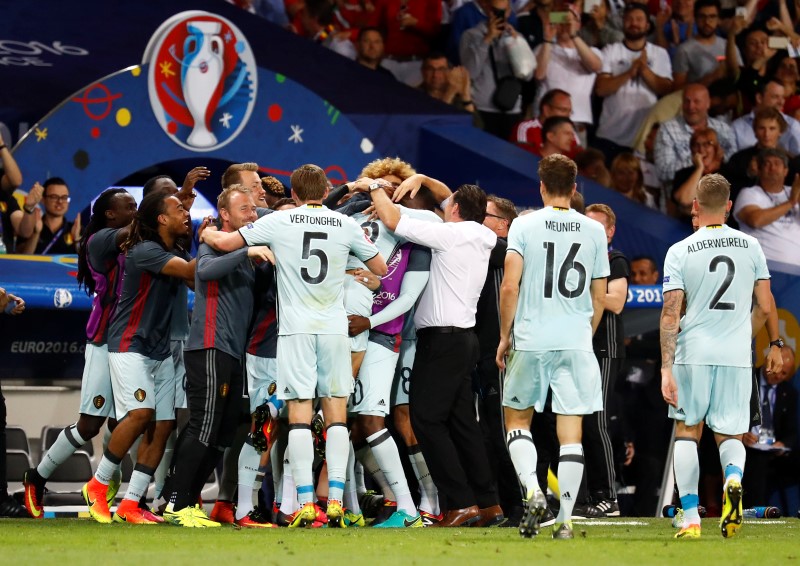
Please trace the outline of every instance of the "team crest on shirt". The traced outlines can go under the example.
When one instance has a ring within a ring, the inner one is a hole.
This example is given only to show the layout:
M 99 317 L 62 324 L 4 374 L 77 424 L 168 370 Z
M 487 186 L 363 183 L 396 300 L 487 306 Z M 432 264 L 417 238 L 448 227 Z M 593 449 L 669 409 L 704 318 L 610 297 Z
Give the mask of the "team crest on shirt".
M 227 395 L 229 391 L 229 386 L 227 383 L 223 383 L 220 387 L 220 397 L 224 398 L 228 396 Z
M 253 229 L 254 227 L 253 223 L 249 223 L 245 225 L 244 228 L 249 229 Z
M 144 401 L 146 397 L 146 392 L 142 389 L 141 388 L 136 390 L 134 394 L 134 398 L 140 403 Z
M 277 388 L 277 386 L 276 382 L 271 382 L 268 387 L 268 395 L 271 396 L 274 394 Z
M 93 405 L 98 409 L 102 408 L 105 404 L 105 400 L 103 396 L 99 395 L 93 398 Z

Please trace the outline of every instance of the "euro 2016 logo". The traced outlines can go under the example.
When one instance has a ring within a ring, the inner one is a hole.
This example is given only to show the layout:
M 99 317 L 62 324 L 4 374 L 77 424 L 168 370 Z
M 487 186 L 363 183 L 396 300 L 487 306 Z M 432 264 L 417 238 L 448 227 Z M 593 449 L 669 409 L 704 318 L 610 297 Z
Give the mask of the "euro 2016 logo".
M 184 148 L 194 151 L 212 151 L 225 145 L 234 139 L 246 125 L 255 104 L 257 84 L 257 70 L 252 50 L 242 32 L 227 19 L 207 12 L 190 11 L 180 13 L 166 21 L 154 34 L 145 51 L 144 62 L 149 64 L 148 75 L 149 96 L 156 119 L 171 139 Z

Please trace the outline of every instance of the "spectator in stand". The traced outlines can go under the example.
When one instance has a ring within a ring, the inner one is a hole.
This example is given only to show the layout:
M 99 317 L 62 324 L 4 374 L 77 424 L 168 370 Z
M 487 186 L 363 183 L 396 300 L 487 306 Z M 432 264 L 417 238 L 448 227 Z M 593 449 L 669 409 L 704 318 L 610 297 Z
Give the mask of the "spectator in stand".
M 624 41 L 606 46 L 603 52 L 603 66 L 595 84 L 595 94 L 604 98 L 595 145 L 610 159 L 631 147 L 638 127 L 657 98 L 672 90 L 672 72 L 669 56 L 664 49 L 647 41 L 649 22 L 647 8 L 638 4 L 630 4 L 624 9 L 623 24 Z
M 557 154 L 565 155 L 571 150 L 576 134 L 572 121 L 569 118 L 557 116 L 546 119 L 542 127 L 542 135 L 543 141 L 539 155 L 542 158 Z
M 583 25 L 578 33 L 581 38 L 590 46 L 595 48 L 602 49 L 607 45 L 622 41 L 623 37 L 621 30 L 611 27 L 609 19 L 610 5 L 609 0 L 602 0 L 599 4 L 593 7 L 590 14 L 583 14 Z
M 441 26 L 442 6 L 441 1 L 419 0 L 376 0 L 375 6 L 378 15 L 377 26 L 385 31 L 385 55 L 384 66 L 391 71 L 397 80 L 411 86 L 420 84 L 422 59 L 431 49 L 431 43 L 437 35 Z
M 466 111 L 473 112 L 475 107 L 471 98 L 470 77 L 468 71 L 463 67 L 459 66 L 451 68 L 444 54 L 440 52 L 431 52 L 423 59 L 422 70 L 422 82 L 417 88 L 432 97 Z
M 795 178 L 791 186 L 784 185 L 784 180 L 788 172 L 788 157 L 781 149 L 763 149 L 758 156 L 758 184 L 742 190 L 735 202 L 733 213 L 743 232 L 758 239 L 767 259 L 793 265 L 800 266 L 800 191 L 800 178 Z
M 723 120 L 707 116 L 710 103 L 708 90 L 705 86 L 698 84 L 690 84 L 683 90 L 682 115 L 663 123 L 658 133 L 655 146 L 655 162 L 659 179 L 666 184 L 672 183 L 676 171 L 692 164 L 692 152 L 690 146 L 690 139 L 693 132 L 703 128 L 714 128 L 725 155 L 731 155 L 737 151 L 737 141 L 730 127 Z
M 690 141 L 690 146 L 693 164 L 677 171 L 673 179 L 672 204 L 675 208 L 670 208 L 672 215 L 681 220 L 691 220 L 692 203 L 696 197 L 696 190 L 700 179 L 706 174 L 719 173 L 724 161 L 724 151 L 719 142 L 716 131 L 711 128 L 701 128 L 693 132 Z
M 77 253 L 76 243 L 80 241 L 81 235 L 81 229 L 80 212 L 73 223 L 66 220 L 70 201 L 69 190 L 65 181 L 58 177 L 53 177 L 46 180 L 43 185 L 42 198 L 44 205 L 44 213 L 35 223 L 34 232 L 31 238 L 20 244 L 20 253 L 33 253 L 40 255 L 73 254 Z
M 350 30 L 352 40 L 356 41 L 359 30 L 366 27 L 371 27 L 376 25 L 377 13 L 374 2 L 369 0 L 335 0 L 335 4 L 334 17 L 341 28 Z
M 593 124 L 591 96 L 597 74 L 602 68 L 601 51 L 588 45 L 578 33 L 580 29 L 580 18 L 573 7 L 566 12 L 568 19 L 566 23 L 556 25 L 549 23 L 544 27 L 545 42 L 538 46 L 535 51 L 537 62 L 535 77 L 540 83 L 540 92 L 546 92 L 556 88 L 569 93 L 572 99 L 572 113 L 570 117 L 581 141 L 581 145 L 586 146 L 587 127 Z
M 745 111 L 750 111 L 756 103 L 755 98 L 761 84 L 766 75 L 768 60 L 776 53 L 768 47 L 768 34 L 760 28 L 750 28 L 745 32 L 744 45 L 742 53 L 744 63 L 737 73 L 736 78 L 737 87 L 741 94 L 742 105 Z M 727 42 L 728 58 L 736 47 L 736 37 L 748 26 L 742 17 L 736 17 L 729 28 Z
M 15 249 L 15 236 L 30 237 L 30 233 L 24 235 L 20 233 L 20 225 L 24 216 L 17 201 L 13 196 L 14 190 L 22 184 L 22 175 L 17 164 L 0 134 L 0 136 L 0 186 L 0 253 L 13 253 Z
M 717 34 L 719 26 L 721 9 L 720 0 L 697 0 L 694 6 L 694 17 L 697 33 L 692 37 L 678 46 L 674 54 L 673 65 L 674 87 L 678 89 L 689 83 L 698 83 L 707 87 L 716 80 L 722 79 L 730 74 L 734 74 L 741 65 L 741 56 L 734 46 L 736 59 L 730 62 L 726 61 L 727 42 Z
M 542 124 L 549 118 L 557 116 L 569 118 L 572 113 L 572 104 L 570 95 L 565 91 L 558 89 L 552 89 L 543 95 L 539 103 L 539 114 L 537 118 L 521 121 L 514 129 L 512 140 L 520 147 L 537 155 L 541 154 L 542 136 Z M 579 139 L 576 135 L 570 150 L 566 155 L 572 159 L 581 148 Z
M 277 202 L 285 198 L 286 198 L 286 187 L 277 178 L 270 176 L 266 176 L 260 178 L 261 184 L 261 191 L 264 195 L 257 194 L 256 205 L 270 208 Z M 264 204 L 260 204 L 263 198 Z
M 725 165 L 721 174 L 731 183 L 731 200 L 735 202 L 740 190 L 756 184 L 758 179 L 758 170 L 757 157 L 762 149 L 771 148 L 779 148 L 781 136 L 786 132 L 788 126 L 781 112 L 774 108 L 766 107 L 755 111 L 752 125 L 756 140 L 755 145 L 743 148 L 731 157 Z M 783 184 L 791 184 L 798 170 L 796 158 L 789 161 L 789 172 Z
M 785 89 L 783 83 L 775 79 L 769 79 L 761 84 L 755 97 L 755 106 L 753 111 L 739 118 L 731 124 L 736 138 L 738 147 L 743 148 L 753 146 L 757 142 L 753 127 L 755 110 L 768 107 L 781 111 L 785 101 Z M 780 145 L 792 155 L 800 154 L 800 122 L 782 113 L 783 118 L 787 124 L 787 129 L 781 134 Z
M 355 49 L 351 41 L 351 30 L 341 28 L 338 21 L 334 18 L 334 8 L 330 0 L 303 0 L 298 2 L 287 3 L 287 12 L 293 20 L 290 27 L 294 32 L 338 53 L 353 60 L 356 56 Z
M 673 0 L 672 5 L 667 4 L 656 14 L 654 34 L 655 43 L 669 52 L 670 56 L 674 55 L 676 48 L 697 33 L 697 28 L 694 21 L 694 0 Z
M 644 179 L 639 159 L 631 153 L 626 152 L 620 154 L 613 160 L 610 168 L 611 186 L 615 191 L 632 200 L 650 208 L 657 208 L 656 202 L 653 196 L 644 187 Z
M 359 33 L 356 46 L 356 62 L 367 68 L 387 76 L 395 77 L 390 71 L 382 66 L 382 62 L 384 59 L 384 41 L 382 33 L 379 29 L 371 27 L 366 28 L 362 28 Z
M 532 50 L 534 50 L 545 41 L 545 27 L 549 26 L 549 15 L 553 6 L 553 0 L 530 0 L 517 11 L 517 20 L 515 26 L 517 30 L 525 39 Z M 523 84 L 522 103 L 524 111 L 527 117 L 527 109 L 533 104 L 537 96 L 541 96 L 546 89 L 540 86 L 535 77 Z
M 460 45 L 462 35 L 468 30 L 489 19 L 487 15 L 491 10 L 491 0 L 469 0 L 459 7 L 453 13 L 450 28 L 450 34 L 448 38 L 446 53 L 449 60 L 454 64 L 463 64 L 460 54 Z M 517 29 L 517 19 L 514 13 L 509 14 L 509 23 Z M 553 0 L 542 0 L 546 2 Z
M 578 168 L 578 174 L 583 177 L 591 180 L 606 187 L 611 186 L 611 178 L 610 173 L 605 165 L 605 159 L 603 155 L 599 150 L 592 148 L 588 148 L 581 151 L 575 156 L 574 160 Z M 576 205 L 570 207 L 576 209 Z M 580 195 L 577 191 L 575 194 Z M 582 213 L 584 211 L 578 210 Z
M 800 82 L 800 73 L 797 60 L 789 55 L 787 51 L 781 50 L 769 61 L 767 75 L 782 83 L 784 87 L 785 101 L 783 111 L 789 114 L 788 106 L 800 103 L 800 93 L 798 93 L 798 82 Z
M 798 432 L 797 417 L 797 390 L 790 384 L 796 367 L 794 353 L 789 346 L 782 346 L 781 351 L 783 359 L 782 369 L 777 372 L 768 371 L 765 366 L 753 369 L 759 384 L 759 398 L 762 422 L 760 426 L 755 426 L 743 436 L 743 442 L 746 448 L 748 472 L 743 481 L 745 505 L 748 507 L 769 505 L 770 491 L 797 484 L 798 472 L 798 458 L 792 451 L 797 449 Z M 774 440 L 772 444 L 766 445 L 762 440 Z
M 505 108 L 498 107 L 496 94 L 501 80 L 507 79 L 520 80 L 529 80 L 533 75 L 536 63 L 534 56 L 525 40 L 519 35 L 508 20 L 510 9 L 509 0 L 491 0 L 491 10 L 488 21 L 483 21 L 463 34 L 460 46 L 461 60 L 472 78 L 472 98 L 482 121 L 485 130 L 503 139 L 508 139 L 514 125 L 520 118 L 522 113 L 520 95 L 513 104 L 511 100 L 503 101 L 509 105 Z

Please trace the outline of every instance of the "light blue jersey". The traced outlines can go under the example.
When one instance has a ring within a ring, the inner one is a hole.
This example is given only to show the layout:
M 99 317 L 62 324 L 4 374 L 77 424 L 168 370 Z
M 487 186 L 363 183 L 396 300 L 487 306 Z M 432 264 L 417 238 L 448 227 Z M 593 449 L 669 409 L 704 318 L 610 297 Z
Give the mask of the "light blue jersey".
M 324 206 L 305 205 L 295 209 L 276 212 L 259 219 L 239 231 L 248 245 L 269 245 L 277 259 L 279 335 L 308 334 L 334 334 L 347 335 L 347 319 L 343 304 L 343 286 L 348 255 L 352 253 L 362 261 L 367 261 L 377 255 L 378 251 L 355 221 Z
M 571 209 L 547 207 L 516 219 L 509 230 L 507 253 L 518 253 L 524 259 L 518 303 L 513 330 L 513 349 L 528 351 L 574 350 L 593 352 L 591 323 L 593 312 L 590 286 L 593 279 L 609 277 L 609 267 L 606 235 L 602 224 Z
M 681 330 L 678 335 L 674 364 L 715 365 L 742 367 L 751 367 L 751 326 L 750 317 L 753 291 L 756 281 L 770 278 L 764 254 L 758 241 L 754 238 L 727 226 L 702 227 L 695 233 L 670 247 L 665 260 L 663 286 L 664 292 L 681 289 L 686 294 L 687 310 L 681 322 Z
M 370 219 L 370 215 L 359 212 L 350 217 L 359 224 L 384 258 L 388 261 L 395 249 L 409 240 L 394 233 L 386 227 L 379 218 Z M 443 222 L 434 212 L 409 208 L 398 206 L 402 214 L 410 217 L 440 223 Z M 364 263 L 355 256 L 350 256 L 347 265 L 347 269 L 365 268 Z

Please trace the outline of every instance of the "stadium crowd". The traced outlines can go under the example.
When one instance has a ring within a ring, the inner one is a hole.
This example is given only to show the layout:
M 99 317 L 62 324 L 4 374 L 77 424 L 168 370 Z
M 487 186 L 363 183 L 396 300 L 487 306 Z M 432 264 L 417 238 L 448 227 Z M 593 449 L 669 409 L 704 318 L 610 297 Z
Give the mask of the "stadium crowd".
M 506 391 L 505 351 L 514 314 L 505 310 L 507 256 L 523 257 L 524 241 L 511 227 L 528 223 L 511 202 L 466 184 L 454 191 L 395 157 L 367 163 L 356 181 L 334 188 L 317 167 L 304 165 L 292 174 L 290 193 L 276 178 L 260 178 L 256 163 L 234 164 L 222 175 L 217 217 L 192 224 L 189 217 L 196 186 L 212 176 L 203 166 L 191 170 L 180 187 L 167 176 L 148 180 L 140 206 L 122 189 L 108 189 L 95 201 L 88 226 L 67 219 L 70 201 L 68 183 L 57 176 L 31 186 L 21 206 L 11 192 L 22 184 L 22 173 L 0 140 L 2 243 L 8 253 L 79 253 L 79 282 L 95 298 L 87 332 L 86 363 L 78 418 L 25 476 L 24 509 L 0 490 L 0 515 L 42 517 L 47 478 L 78 448 L 105 430 L 103 457 L 83 493 L 93 519 L 109 524 L 126 453 L 136 464 L 113 521 L 212 528 L 226 522 L 253 528 L 324 526 L 389 528 L 518 525 L 526 537 L 551 523 L 565 539 L 571 517 L 597 518 L 621 515 L 618 487 L 636 486 L 628 514 L 654 514 L 672 430 L 663 398 L 658 334 L 626 337 L 620 319 L 630 284 L 659 284 L 663 258 L 627 257 L 612 246 L 617 216 L 606 204 L 582 204 L 570 167 L 642 204 L 690 223 L 697 220 L 700 180 L 718 172 L 729 181 L 732 206 L 723 220 L 757 240 L 766 258 L 800 266 L 800 168 L 796 161 L 800 146 L 796 6 L 783 0 L 750 1 L 739 9 L 711 0 L 639 3 L 484 0 L 432 2 L 409 0 L 255 0 L 234 2 L 362 64 L 473 114 L 476 126 L 525 148 L 562 174 L 542 177 L 545 209 L 573 209 L 562 231 L 592 231 L 597 255 L 585 296 L 592 362 L 581 358 L 575 367 L 597 367 L 597 396 L 576 407 L 546 387 L 528 402 Z M 774 308 L 764 322 L 776 347 L 764 368 L 755 369 L 754 410 L 761 419 L 742 439 L 754 472 L 745 476 L 745 505 L 767 505 L 770 489 L 797 482 L 797 400 L 790 386 L 795 354 L 778 339 Z M 221 462 L 220 495 L 210 516 L 197 504 L 202 484 Z M 568 294 L 569 268 L 561 268 L 554 293 Z M 24 301 L 1 293 L 11 315 L 24 311 Z M 194 311 L 188 316 L 187 287 L 195 290 Z M 146 501 L 147 487 L 154 478 L 156 500 Z M 524 266 L 512 263 L 513 273 L 525 278 Z M 785 450 L 761 451 L 765 442 Z

